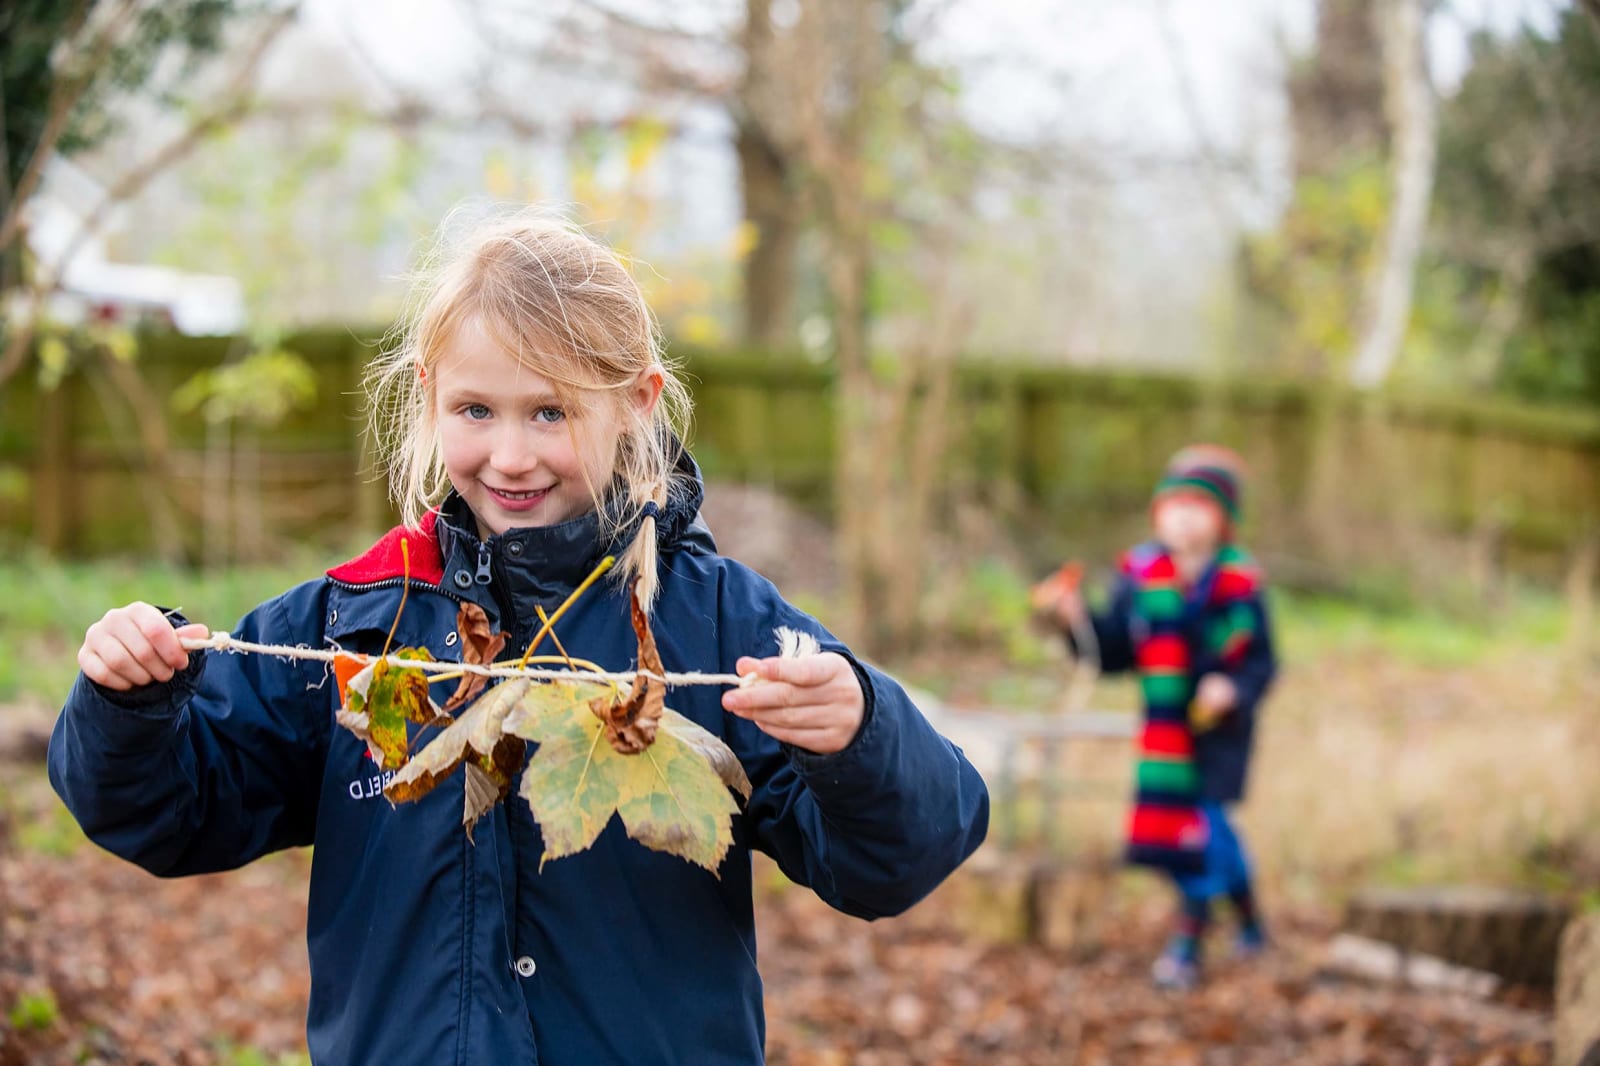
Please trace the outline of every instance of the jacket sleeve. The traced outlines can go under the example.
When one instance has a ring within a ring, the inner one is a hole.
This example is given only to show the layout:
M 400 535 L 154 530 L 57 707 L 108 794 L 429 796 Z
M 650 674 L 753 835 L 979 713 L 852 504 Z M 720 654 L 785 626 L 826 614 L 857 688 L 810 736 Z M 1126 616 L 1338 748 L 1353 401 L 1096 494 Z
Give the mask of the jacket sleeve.
M 191 666 L 170 681 L 123 693 L 104 689 L 80 674 L 55 726 L 48 753 L 48 773 L 54 788 L 92 841 L 159 876 L 174 876 L 236 868 L 269 851 L 311 843 L 328 729 L 323 664 L 208 652 L 191 655 Z M 309 582 L 255 609 L 241 621 L 236 637 L 268 643 L 319 643 L 324 582 Z
M 1255 633 L 1243 659 L 1229 671 L 1237 689 L 1236 711 L 1245 715 L 1253 713 L 1275 678 L 1278 666 L 1269 615 L 1264 597 L 1258 595 L 1245 602 L 1253 615 Z
M 1103 611 L 1091 613 L 1090 618 L 1097 646 L 1100 672 L 1107 674 L 1117 674 L 1133 669 L 1135 664 L 1130 628 L 1134 588 L 1130 579 L 1124 575 L 1118 577 L 1107 606 Z M 1076 655 L 1086 654 L 1070 629 L 1066 633 L 1068 644 Z
M 812 887 L 824 901 L 844 912 L 867 919 L 901 913 L 928 894 L 980 845 L 987 831 L 989 802 L 984 781 L 958 748 L 938 733 L 893 679 L 860 661 L 810 617 L 787 604 L 766 580 L 740 568 L 723 585 L 719 637 L 726 670 L 742 655 L 775 655 L 774 629 L 785 626 L 817 635 L 824 649 L 838 652 L 851 661 L 863 688 L 867 712 L 853 741 L 837 754 L 821 755 L 782 745 L 745 719 L 725 716 L 726 736 L 748 771 L 754 789 L 744 819 L 753 846 L 773 857 L 790 880 Z

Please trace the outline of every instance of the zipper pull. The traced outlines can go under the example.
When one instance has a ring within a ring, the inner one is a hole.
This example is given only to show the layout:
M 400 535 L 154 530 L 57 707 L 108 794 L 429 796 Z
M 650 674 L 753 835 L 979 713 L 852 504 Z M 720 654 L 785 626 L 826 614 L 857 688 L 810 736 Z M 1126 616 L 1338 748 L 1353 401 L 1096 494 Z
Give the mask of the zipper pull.
M 488 585 L 491 581 L 491 553 L 489 547 L 485 544 L 480 543 L 478 550 L 477 568 L 474 581 L 479 585 Z

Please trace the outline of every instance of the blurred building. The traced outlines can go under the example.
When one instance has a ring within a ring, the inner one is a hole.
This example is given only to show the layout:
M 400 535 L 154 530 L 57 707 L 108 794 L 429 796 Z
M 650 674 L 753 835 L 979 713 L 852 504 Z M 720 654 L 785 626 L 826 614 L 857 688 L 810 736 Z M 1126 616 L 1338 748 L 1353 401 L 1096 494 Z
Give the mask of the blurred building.
M 197 273 L 149 263 L 115 261 L 110 247 L 123 223 L 117 211 L 85 235 L 85 224 L 106 200 L 107 190 L 81 169 L 57 156 L 46 167 L 40 190 L 26 208 L 26 239 L 29 252 L 46 270 L 64 261 L 59 285 L 47 304 L 50 319 L 72 325 L 98 320 L 132 324 L 158 322 L 188 334 L 231 334 L 245 328 L 245 303 L 241 284 L 230 276 Z

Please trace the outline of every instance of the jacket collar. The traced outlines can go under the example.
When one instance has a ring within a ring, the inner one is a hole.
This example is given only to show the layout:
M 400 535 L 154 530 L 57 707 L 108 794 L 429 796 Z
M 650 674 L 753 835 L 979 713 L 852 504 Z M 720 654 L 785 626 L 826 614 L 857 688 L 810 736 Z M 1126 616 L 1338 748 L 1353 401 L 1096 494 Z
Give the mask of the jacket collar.
M 400 578 L 405 571 L 400 542 L 406 540 L 412 580 L 437 586 L 453 596 L 479 603 L 494 620 L 530 622 L 536 616 L 535 605 L 549 608 L 567 596 L 607 554 L 620 554 L 638 533 L 638 518 L 620 526 L 603 522 L 595 511 L 552 526 L 516 528 L 482 539 L 478 534 L 476 520 L 463 498 L 453 492 L 439 506 L 427 514 L 416 530 L 398 526 L 362 555 L 327 572 L 332 579 L 363 586 Z M 680 551 L 715 552 L 715 541 L 698 514 L 704 491 L 699 467 L 681 448 L 673 485 L 655 524 L 661 553 Z

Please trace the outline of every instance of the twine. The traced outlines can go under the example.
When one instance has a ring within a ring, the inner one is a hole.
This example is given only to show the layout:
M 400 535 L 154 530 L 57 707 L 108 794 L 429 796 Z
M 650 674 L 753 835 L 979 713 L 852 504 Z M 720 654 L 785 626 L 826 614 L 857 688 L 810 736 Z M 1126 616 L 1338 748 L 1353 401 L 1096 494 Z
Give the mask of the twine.
M 264 644 L 241 640 L 224 631 L 213 631 L 208 638 L 180 638 L 180 644 L 188 651 L 206 650 L 244 654 L 263 654 L 281 658 L 331 663 L 341 657 L 369 664 L 381 661 L 395 667 L 420 670 L 426 673 L 472 674 L 493 678 L 518 678 L 628 684 L 641 675 L 670 686 L 725 685 L 747 688 L 759 679 L 755 674 L 742 675 L 725 673 L 685 672 L 658 674 L 651 671 L 625 671 L 609 672 L 409 659 L 393 654 L 377 656 L 346 652 L 337 648 L 319 649 L 302 646 Z

